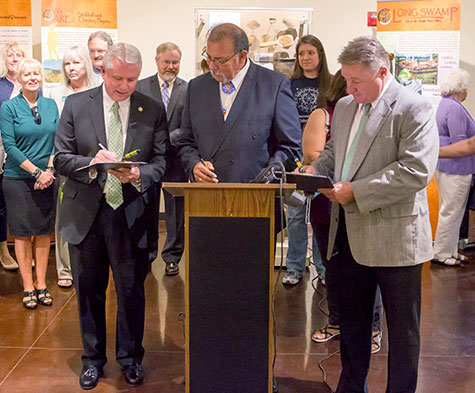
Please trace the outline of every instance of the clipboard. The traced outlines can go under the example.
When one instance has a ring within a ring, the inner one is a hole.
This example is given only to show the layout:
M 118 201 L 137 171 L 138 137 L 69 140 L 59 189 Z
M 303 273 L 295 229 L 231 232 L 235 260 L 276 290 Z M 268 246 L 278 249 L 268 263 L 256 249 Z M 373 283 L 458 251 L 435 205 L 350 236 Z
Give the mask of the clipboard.
M 98 163 L 81 167 L 75 170 L 75 172 L 77 172 L 88 169 L 87 170 L 95 168 L 98 172 L 104 172 L 110 169 L 129 168 L 135 167 L 136 166 L 143 165 L 147 164 L 147 162 L 137 161 L 116 161 L 112 162 L 108 162 Z
M 315 175 L 304 173 L 295 173 L 286 173 L 286 179 L 288 183 L 295 183 L 297 189 L 305 192 L 312 193 L 317 192 L 317 189 L 322 188 L 333 188 L 333 183 L 331 179 L 327 176 Z

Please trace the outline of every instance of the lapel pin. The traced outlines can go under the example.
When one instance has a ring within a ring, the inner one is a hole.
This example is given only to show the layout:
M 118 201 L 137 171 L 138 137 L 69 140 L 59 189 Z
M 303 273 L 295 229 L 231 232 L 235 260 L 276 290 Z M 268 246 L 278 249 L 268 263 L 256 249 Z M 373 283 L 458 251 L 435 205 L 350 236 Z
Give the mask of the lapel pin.
M 139 112 L 143 112 L 143 107 L 139 106 L 138 109 Z

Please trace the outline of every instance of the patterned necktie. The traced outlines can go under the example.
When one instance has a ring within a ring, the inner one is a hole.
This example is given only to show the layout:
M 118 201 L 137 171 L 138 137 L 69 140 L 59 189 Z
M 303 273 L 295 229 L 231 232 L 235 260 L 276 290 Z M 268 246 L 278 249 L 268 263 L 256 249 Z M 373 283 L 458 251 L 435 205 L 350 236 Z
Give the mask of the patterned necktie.
M 111 110 L 108 131 L 108 150 L 116 153 L 119 161 L 123 155 L 123 139 L 122 126 L 119 111 L 119 106 L 118 102 L 114 102 Z M 122 184 L 114 175 L 108 175 L 106 185 L 106 202 L 115 210 L 123 203 Z
M 222 91 L 226 94 L 230 94 L 234 92 L 235 90 L 235 88 L 232 82 L 228 82 L 223 84 L 222 85 Z
M 162 99 L 165 109 L 165 111 L 167 111 L 168 105 L 170 100 L 168 86 L 169 88 L 169 83 L 166 81 L 163 82 L 161 93 Z
M 348 174 L 353 158 L 361 133 L 365 126 L 369 118 L 369 113 L 371 108 L 371 104 L 364 104 L 364 112 L 361 118 L 359 126 L 351 144 L 350 148 L 347 153 L 345 159 L 341 174 L 341 180 L 346 182 Z

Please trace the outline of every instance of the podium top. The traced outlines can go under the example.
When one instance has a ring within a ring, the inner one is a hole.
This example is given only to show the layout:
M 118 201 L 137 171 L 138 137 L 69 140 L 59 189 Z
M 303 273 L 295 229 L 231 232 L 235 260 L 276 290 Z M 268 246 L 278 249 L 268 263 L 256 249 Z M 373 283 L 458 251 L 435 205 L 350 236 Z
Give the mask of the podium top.
M 247 183 L 208 183 L 186 182 L 164 182 L 161 186 L 174 196 L 184 196 L 186 190 L 259 190 L 273 190 L 276 196 L 280 196 L 280 184 Z M 282 184 L 282 196 L 289 196 L 295 189 L 295 184 Z

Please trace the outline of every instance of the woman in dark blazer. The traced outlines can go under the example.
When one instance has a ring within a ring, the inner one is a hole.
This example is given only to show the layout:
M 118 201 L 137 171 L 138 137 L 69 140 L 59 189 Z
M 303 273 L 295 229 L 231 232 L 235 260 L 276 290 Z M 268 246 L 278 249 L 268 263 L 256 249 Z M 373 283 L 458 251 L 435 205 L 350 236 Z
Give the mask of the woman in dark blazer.
M 10 233 L 15 239 L 15 251 L 19 264 L 24 287 L 23 304 L 26 309 L 35 309 L 39 303 L 46 306 L 52 306 L 53 300 L 46 286 L 46 274 L 50 245 L 50 234 L 54 232 L 55 205 L 54 201 L 53 184 L 55 178 L 52 164 L 54 152 L 54 138 L 58 120 L 58 111 L 54 100 L 39 95 L 42 79 L 41 63 L 33 59 L 23 59 L 18 66 L 17 76 L 22 89 L 19 95 L 2 104 L 0 126 L 4 148 L 7 154 L 3 184 L 3 188 L 6 202 Z M 36 290 L 33 282 L 32 265 L 32 235 L 34 239 L 33 245 L 36 262 Z
M 12 41 L 5 43 L 0 51 L 0 108 L 4 101 L 14 97 L 20 93 L 21 86 L 17 80 L 16 74 L 19 62 L 25 57 L 25 52 L 17 42 Z M 5 160 L 4 148 L 0 140 L 0 263 L 5 270 L 14 270 L 18 269 L 18 264 L 10 255 L 7 245 L 7 222 L 6 207 L 2 188 L 3 172 L 3 164 Z

